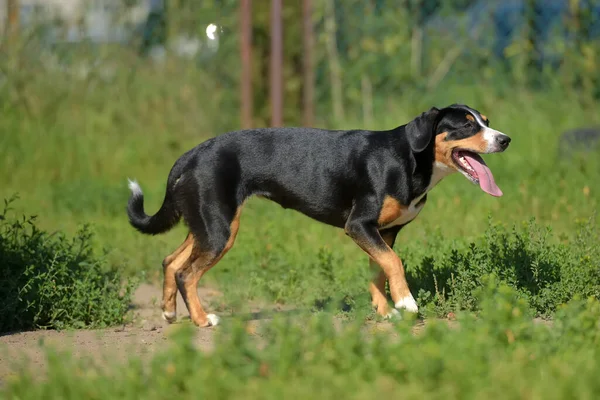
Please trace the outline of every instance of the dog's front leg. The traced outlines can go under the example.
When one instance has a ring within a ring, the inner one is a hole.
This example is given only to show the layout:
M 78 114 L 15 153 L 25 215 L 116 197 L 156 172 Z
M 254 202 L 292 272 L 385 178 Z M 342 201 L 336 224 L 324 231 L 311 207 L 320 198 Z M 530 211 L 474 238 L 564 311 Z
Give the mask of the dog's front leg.
M 381 267 L 389 282 L 391 295 L 396 309 L 405 309 L 408 311 L 416 313 L 418 309 L 416 302 L 410 291 L 405 276 L 404 268 L 401 260 L 386 241 L 381 235 L 377 228 L 376 218 L 372 219 L 364 218 L 364 214 L 361 218 L 349 219 L 345 228 L 346 234 L 352 238 L 369 256 L 372 261 Z M 382 280 L 377 278 L 371 285 L 371 294 L 377 298 L 377 306 L 383 303 L 380 296 L 382 293 L 381 284 Z M 389 313 L 384 305 L 383 310 L 378 312 L 386 317 Z M 353 211 L 352 214 L 362 215 Z
M 369 260 L 369 265 L 371 270 L 374 274 L 374 278 L 369 285 L 369 289 L 371 294 L 372 304 L 378 314 L 385 318 L 389 318 L 399 313 L 394 309 L 390 309 L 385 289 L 385 285 L 387 281 L 387 276 L 380 266 L 371 257 Z M 389 229 L 379 233 L 387 245 L 392 249 L 400 227 Z

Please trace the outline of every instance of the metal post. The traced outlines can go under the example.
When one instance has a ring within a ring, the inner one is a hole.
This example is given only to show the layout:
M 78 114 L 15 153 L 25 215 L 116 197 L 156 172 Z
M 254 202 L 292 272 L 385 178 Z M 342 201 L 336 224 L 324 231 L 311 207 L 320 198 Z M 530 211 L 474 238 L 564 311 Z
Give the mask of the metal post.
M 303 122 L 305 126 L 313 126 L 314 122 L 314 75 L 313 52 L 314 43 L 313 38 L 312 7 L 312 0 L 304 0 L 303 3 Z
M 6 7 L 7 5 L 7 24 L 6 28 L 8 36 L 11 41 L 15 39 L 18 34 L 19 29 L 20 9 L 19 0 L 7 0 Z
M 283 55 L 283 40 L 282 17 L 282 0 L 271 0 L 271 82 L 270 86 L 271 98 L 271 126 L 278 127 L 283 125 L 283 77 L 282 73 Z
M 251 65 L 252 61 L 252 5 L 251 0 L 241 0 L 240 12 L 241 14 L 240 40 L 241 72 L 241 124 L 243 129 L 248 129 L 252 127 L 253 113 L 252 71 Z

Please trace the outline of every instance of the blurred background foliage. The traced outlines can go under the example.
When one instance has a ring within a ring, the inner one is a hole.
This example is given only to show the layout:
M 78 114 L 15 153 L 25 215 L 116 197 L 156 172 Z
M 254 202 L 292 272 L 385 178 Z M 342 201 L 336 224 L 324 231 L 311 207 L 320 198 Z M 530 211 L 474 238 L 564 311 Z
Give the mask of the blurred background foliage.
M 509 95 L 513 87 L 526 87 L 534 91 L 574 89 L 581 103 L 594 102 L 600 94 L 597 70 L 600 29 L 600 2 L 593 0 L 521 0 L 499 1 L 469 0 L 443 1 L 435 0 L 313 0 L 312 20 L 315 34 L 314 57 L 317 119 L 323 124 L 343 123 L 348 115 L 360 115 L 372 124 L 377 110 L 386 110 L 407 92 L 435 92 L 450 84 L 475 85 Z M 32 0 L 4 0 L 19 4 L 20 36 L 3 42 L 2 71 L 5 77 L 3 88 L 6 107 L 21 107 L 33 116 L 51 112 L 62 103 L 55 100 L 73 91 L 74 80 L 86 80 L 85 91 L 123 79 L 117 86 L 122 91 L 134 84 L 137 73 L 151 66 L 168 65 L 187 74 L 188 94 L 211 93 L 201 109 L 214 111 L 226 109 L 227 113 L 209 112 L 202 121 L 219 131 L 235 129 L 238 124 L 240 66 L 239 53 L 239 0 L 68 0 L 64 2 Z M 302 98 L 302 2 L 286 2 L 283 6 L 284 37 L 285 124 L 300 125 Z M 255 126 L 269 125 L 270 1 L 254 1 L 252 7 L 253 75 Z M 30 87 L 40 87 L 41 81 L 46 81 L 43 99 L 29 94 Z

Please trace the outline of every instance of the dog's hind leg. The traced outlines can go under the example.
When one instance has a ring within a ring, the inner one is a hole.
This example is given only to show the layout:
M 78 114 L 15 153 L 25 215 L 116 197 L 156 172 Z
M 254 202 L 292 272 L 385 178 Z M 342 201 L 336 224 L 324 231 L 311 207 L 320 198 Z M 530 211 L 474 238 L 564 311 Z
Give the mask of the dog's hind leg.
M 182 253 L 184 249 L 193 243 L 193 236 L 191 232 L 189 232 L 184 241 L 175 251 L 166 257 L 163 261 L 163 267 L 164 267 L 171 263 Z
M 190 232 L 183 243 L 171 254 L 164 259 L 163 264 L 163 270 L 164 276 L 163 281 L 162 316 L 164 320 L 170 323 L 174 322 L 176 319 L 176 302 L 177 288 L 175 274 L 184 264 L 186 260 L 190 257 L 194 241 L 192 233 Z
M 199 234 L 194 236 L 194 243 L 189 257 L 181 268 L 175 274 L 177 286 L 182 295 L 192 320 L 199 327 L 213 326 L 218 324 L 218 317 L 213 314 L 207 314 L 204 310 L 198 297 L 197 286 L 200 279 L 208 270 L 218 263 L 223 256 L 230 250 L 234 243 L 238 230 L 241 207 L 238 207 L 228 225 L 223 223 L 223 218 L 227 213 L 219 213 L 219 215 L 211 215 L 211 218 L 204 218 L 202 222 L 204 226 L 203 232 L 206 236 Z

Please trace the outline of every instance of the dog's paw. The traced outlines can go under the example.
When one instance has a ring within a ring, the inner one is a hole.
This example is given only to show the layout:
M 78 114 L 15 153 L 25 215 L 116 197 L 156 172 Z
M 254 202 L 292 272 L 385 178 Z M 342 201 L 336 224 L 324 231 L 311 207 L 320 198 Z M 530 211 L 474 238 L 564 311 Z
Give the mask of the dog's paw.
M 209 324 L 208 326 L 216 326 L 218 325 L 220 320 L 218 316 L 214 314 L 208 314 L 207 317 Z
M 176 312 L 166 311 L 165 310 L 162 314 L 162 318 L 167 322 L 170 323 L 170 324 L 175 322 L 177 318 Z
M 412 295 L 410 295 L 401 299 L 395 304 L 395 308 L 398 310 L 404 309 L 409 312 L 413 313 L 417 313 L 418 311 L 418 307 L 416 302 Z
M 392 310 L 382 317 L 386 320 L 392 319 L 401 318 L 401 316 L 399 311 L 395 309 L 390 309 Z

